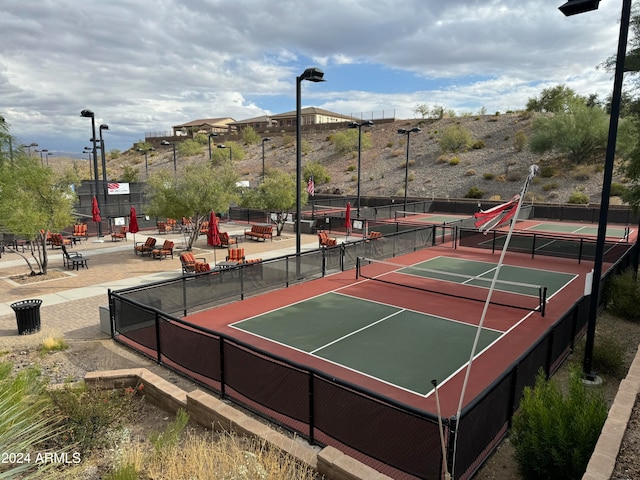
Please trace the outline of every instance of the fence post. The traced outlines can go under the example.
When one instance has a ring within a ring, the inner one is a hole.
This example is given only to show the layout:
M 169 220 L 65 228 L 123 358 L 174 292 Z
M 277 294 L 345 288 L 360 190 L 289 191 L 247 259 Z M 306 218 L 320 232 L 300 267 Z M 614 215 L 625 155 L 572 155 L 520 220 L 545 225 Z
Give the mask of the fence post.
M 314 414 L 315 416 L 314 405 L 314 375 L 312 371 L 309 371 L 309 389 L 308 387 L 309 395 L 309 442 L 312 446 L 314 443 L 314 435 L 315 421 Z

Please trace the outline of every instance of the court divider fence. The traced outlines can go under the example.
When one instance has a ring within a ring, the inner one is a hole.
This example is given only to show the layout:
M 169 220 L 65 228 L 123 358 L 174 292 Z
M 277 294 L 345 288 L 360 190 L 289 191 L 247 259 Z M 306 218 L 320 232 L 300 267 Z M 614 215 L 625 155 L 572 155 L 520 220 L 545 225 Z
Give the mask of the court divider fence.
M 204 274 L 192 274 L 161 282 L 109 292 L 112 338 L 229 400 L 305 438 L 309 443 L 323 446 L 330 445 L 390 476 L 399 479 L 441 479 L 445 460 L 455 479 L 468 479 L 474 474 L 506 434 L 525 387 L 533 385 L 539 368 L 551 376 L 574 347 L 574 342 L 586 331 L 589 297 L 583 297 L 504 373 L 463 409 L 459 418 L 444 419 L 446 458 L 442 457 L 437 417 L 376 393 L 221 334 L 189 323 L 180 318 L 194 312 L 355 267 L 358 257 L 385 259 L 450 241 L 455 237 L 456 228 L 431 225 L 424 228 L 389 233 L 378 240 L 358 240 L 336 246 Z M 615 264 L 604 273 L 603 290 L 608 277 L 623 270 L 637 258 L 636 245 L 627 244 Z M 456 446 L 453 440 L 458 429 Z

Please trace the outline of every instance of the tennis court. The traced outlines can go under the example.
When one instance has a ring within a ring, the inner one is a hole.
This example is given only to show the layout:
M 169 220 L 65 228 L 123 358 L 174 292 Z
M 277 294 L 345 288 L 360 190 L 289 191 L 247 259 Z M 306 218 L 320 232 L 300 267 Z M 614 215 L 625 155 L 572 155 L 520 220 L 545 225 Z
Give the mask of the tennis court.
M 598 232 L 598 225 L 588 225 L 567 224 L 559 223 L 546 223 L 540 223 L 526 227 L 525 230 L 537 232 L 544 232 L 561 233 L 581 235 L 596 236 Z M 608 226 L 606 230 L 606 236 L 613 238 L 620 238 L 624 239 L 628 238 L 632 231 L 629 227 L 613 226 Z
M 394 221 L 399 222 L 414 222 L 428 224 L 446 224 L 454 222 L 458 222 L 471 217 L 468 216 L 435 214 L 415 212 L 396 211 L 394 215 Z
M 359 276 L 372 275 L 367 280 L 288 305 L 233 323 L 231 327 L 332 363 L 406 391 L 425 396 L 434 390 L 430 380 L 435 379 L 441 384 L 465 366 L 469 359 L 477 329 L 478 317 L 466 318 L 465 311 L 450 310 L 455 319 L 429 312 L 428 291 L 463 297 L 469 300 L 485 300 L 496 264 L 449 257 L 437 257 L 417 264 L 406 266 L 364 259 L 359 271 Z M 503 294 L 500 305 L 529 310 L 539 310 L 541 299 L 538 294 L 540 287 L 523 283 L 522 279 L 535 280 L 546 286 L 552 296 L 574 279 L 575 275 L 514 266 L 502 266 L 497 286 Z M 491 327 L 482 328 L 477 349 L 479 353 L 494 343 L 528 313 L 501 323 L 494 321 Z M 425 290 L 422 302 L 418 301 L 413 305 L 403 305 L 393 288 Z M 415 284 L 415 278 L 431 282 L 428 286 Z M 360 293 L 363 289 L 378 299 L 363 297 Z M 461 289 L 453 291 L 452 285 Z

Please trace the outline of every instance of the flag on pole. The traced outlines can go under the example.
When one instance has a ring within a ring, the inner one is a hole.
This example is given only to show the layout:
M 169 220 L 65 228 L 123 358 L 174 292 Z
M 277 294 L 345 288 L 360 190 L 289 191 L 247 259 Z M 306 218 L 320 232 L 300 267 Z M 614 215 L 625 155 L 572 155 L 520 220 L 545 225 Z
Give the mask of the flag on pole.
M 310 176 L 307 185 L 307 193 L 308 191 L 309 195 L 314 196 L 315 194 L 315 187 L 314 183 L 313 176 Z
M 508 202 L 498 205 L 487 210 L 482 210 L 474 214 L 476 221 L 474 224 L 480 231 L 486 233 L 492 229 L 497 228 L 508 223 L 512 218 L 516 212 L 516 208 L 520 199 L 520 195 L 516 194 Z

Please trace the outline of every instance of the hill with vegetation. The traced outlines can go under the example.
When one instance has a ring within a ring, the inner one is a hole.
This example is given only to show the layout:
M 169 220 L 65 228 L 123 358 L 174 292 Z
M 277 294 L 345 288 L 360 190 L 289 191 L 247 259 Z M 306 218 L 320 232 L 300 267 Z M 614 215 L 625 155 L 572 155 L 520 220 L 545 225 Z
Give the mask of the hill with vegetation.
M 419 127 L 421 131 L 410 135 L 407 197 L 412 198 L 450 198 L 507 199 L 520 191 L 530 165 L 537 164 L 542 170 L 529 189 L 526 200 L 547 203 L 599 203 L 602 186 L 602 167 L 605 161 L 587 164 L 575 164 L 562 155 L 550 153 L 540 155 L 531 152 L 528 143 L 533 131 L 533 122 L 540 113 L 521 112 L 493 115 L 471 115 L 433 120 L 415 119 L 380 123 L 370 128 L 362 128 L 361 173 L 361 196 L 404 197 L 407 134 L 398 134 L 398 129 Z M 330 130 L 304 131 L 302 138 L 302 164 L 317 163 L 326 170 L 327 179 L 316 178 L 316 192 L 324 194 L 355 195 L 357 190 L 357 129 L 349 129 L 343 125 Z M 260 182 L 262 171 L 262 137 L 256 135 L 258 142 L 248 143 L 239 135 L 223 137 L 225 143 L 233 146 L 232 162 L 241 177 L 253 186 Z M 267 171 L 274 168 L 295 174 L 296 164 L 295 133 L 271 131 L 263 135 L 272 138 L 265 145 L 265 163 Z M 129 151 L 119 154 L 111 154 L 107 160 L 107 173 L 110 180 L 131 180 L 132 174 L 143 182 L 145 177 L 145 160 L 135 144 Z M 147 168 L 150 176 L 159 169 L 173 169 L 173 151 L 170 147 L 147 151 Z M 178 170 L 182 165 L 208 161 L 207 137 L 202 135 L 206 140 L 190 155 L 177 154 Z M 616 176 L 612 194 L 624 186 L 624 179 Z M 88 179 L 88 162 L 76 161 L 84 175 Z M 227 150 L 213 151 L 217 154 L 224 153 L 228 159 Z M 345 135 L 352 144 L 345 147 Z M 611 204 L 620 203 L 615 198 Z

